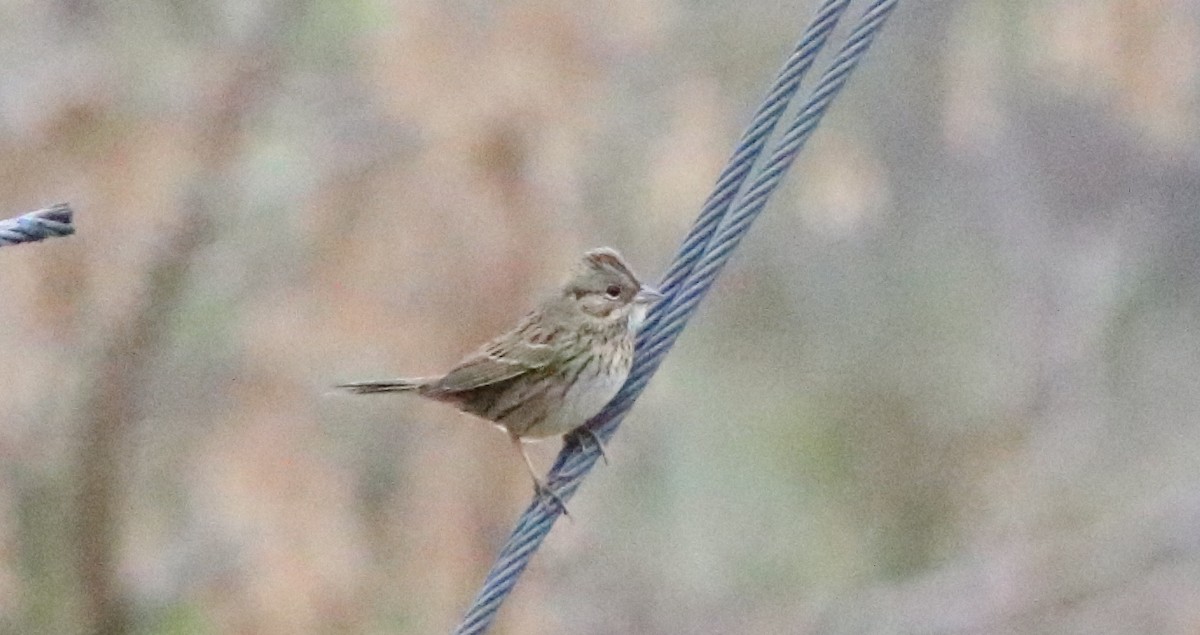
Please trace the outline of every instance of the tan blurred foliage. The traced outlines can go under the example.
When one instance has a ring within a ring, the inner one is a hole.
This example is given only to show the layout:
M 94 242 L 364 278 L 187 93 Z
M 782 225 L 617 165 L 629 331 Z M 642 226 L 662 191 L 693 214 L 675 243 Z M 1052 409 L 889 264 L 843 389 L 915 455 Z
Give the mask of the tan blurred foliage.
M 77 208 L 77 236 L 0 252 L 0 387 L 0 633 L 430 633 L 453 627 L 529 495 L 526 477 L 503 436 L 446 408 L 399 399 L 335 398 L 328 387 L 341 380 L 435 371 L 515 320 L 585 247 L 617 246 L 648 279 L 659 273 L 708 191 L 734 139 L 812 9 L 811 4 L 391 0 L 218 2 L 0 2 L 0 208 L 12 214 L 63 199 Z M 1144 0 L 1022 1 L 902 2 L 889 27 L 611 449 L 613 465 L 596 472 L 502 611 L 498 633 L 1200 633 L 1200 427 L 1198 80 L 1200 13 L 1191 3 Z M 535 451 L 548 466 L 556 442 Z

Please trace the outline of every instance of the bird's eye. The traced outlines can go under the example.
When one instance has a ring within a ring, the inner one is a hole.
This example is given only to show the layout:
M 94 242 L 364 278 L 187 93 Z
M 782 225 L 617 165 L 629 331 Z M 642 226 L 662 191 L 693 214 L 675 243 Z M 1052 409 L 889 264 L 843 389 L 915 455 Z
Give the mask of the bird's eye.
M 615 299 L 619 297 L 621 293 L 621 289 L 619 285 L 609 285 L 605 291 L 606 296 L 610 298 Z

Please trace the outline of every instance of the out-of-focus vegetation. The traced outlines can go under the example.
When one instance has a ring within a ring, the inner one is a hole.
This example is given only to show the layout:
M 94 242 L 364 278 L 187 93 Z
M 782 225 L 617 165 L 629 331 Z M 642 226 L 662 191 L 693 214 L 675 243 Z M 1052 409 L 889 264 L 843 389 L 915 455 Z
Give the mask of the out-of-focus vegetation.
M 436 371 L 516 319 L 585 247 L 615 245 L 651 280 L 664 267 L 768 82 L 809 16 L 813 3 L 356 0 L 249 1 L 11 0 L 0 5 L 0 208 L 11 214 L 63 199 L 77 208 L 77 237 L 0 251 L 0 631 L 7 633 L 433 633 L 453 626 L 530 493 L 526 476 L 503 436 L 446 408 L 398 398 L 331 398 L 327 387 L 340 380 Z M 500 633 L 1198 633 L 1200 624 L 1200 12 L 1193 3 L 1140 0 L 905 1 L 714 292 L 609 450 L 614 463 L 595 472 L 501 614 Z M 545 466 L 558 448 L 552 441 L 537 449 Z

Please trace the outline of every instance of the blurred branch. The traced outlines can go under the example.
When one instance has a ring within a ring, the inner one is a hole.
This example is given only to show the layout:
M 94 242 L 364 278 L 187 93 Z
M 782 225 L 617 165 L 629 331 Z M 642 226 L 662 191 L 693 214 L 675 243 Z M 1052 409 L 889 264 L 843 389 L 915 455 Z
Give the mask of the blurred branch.
M 35 242 L 48 238 L 72 235 L 75 231 L 72 221 L 73 212 L 67 203 L 60 203 L 47 208 L 36 210 L 11 219 L 0 220 L 0 247 L 10 246 L 30 242 Z
M 105 337 L 106 344 L 91 375 L 95 379 L 84 399 L 81 445 L 78 458 L 80 485 L 78 534 L 79 574 L 86 607 L 86 632 L 103 635 L 129 632 L 130 616 L 120 588 L 117 563 L 122 502 L 121 473 L 127 432 L 140 413 L 140 398 L 157 352 L 166 341 L 171 316 L 182 300 L 187 277 L 197 254 L 214 232 L 219 212 L 229 207 L 226 183 L 239 155 L 245 124 L 275 87 L 282 67 L 280 37 L 304 4 L 281 1 L 270 3 L 257 28 L 248 34 L 230 57 L 231 72 L 208 91 L 210 107 L 195 125 L 195 146 L 199 167 L 192 183 L 187 187 L 179 204 L 182 218 L 149 265 L 140 302 Z
M 122 633 L 128 631 L 128 618 L 116 578 L 116 550 L 119 526 L 117 513 L 124 433 L 136 416 L 138 389 L 144 382 L 149 361 L 164 339 L 171 314 L 181 299 L 185 281 L 193 259 L 211 229 L 211 219 L 203 212 L 188 215 L 167 241 L 148 269 L 144 302 L 108 337 L 108 345 L 93 372 L 94 382 L 85 403 L 82 445 L 78 459 L 81 483 L 79 508 L 80 574 L 87 607 L 88 633 Z

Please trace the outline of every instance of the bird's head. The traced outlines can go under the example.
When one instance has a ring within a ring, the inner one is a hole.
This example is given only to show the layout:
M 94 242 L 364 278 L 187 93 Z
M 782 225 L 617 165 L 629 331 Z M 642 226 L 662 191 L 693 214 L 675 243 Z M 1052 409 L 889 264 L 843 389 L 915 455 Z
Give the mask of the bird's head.
M 641 324 L 649 307 L 662 298 L 662 294 L 650 286 L 643 285 L 618 253 L 610 248 L 598 248 L 586 252 L 581 260 L 576 264 L 564 289 L 566 299 L 573 302 L 579 312 L 590 319 L 607 322 L 629 321 L 629 328 L 634 331 Z

